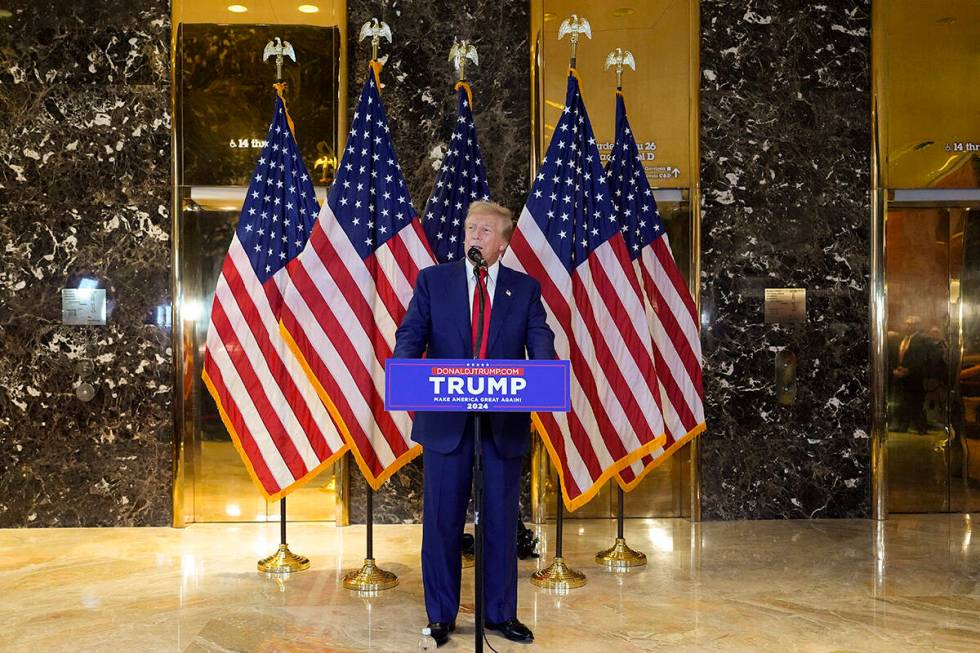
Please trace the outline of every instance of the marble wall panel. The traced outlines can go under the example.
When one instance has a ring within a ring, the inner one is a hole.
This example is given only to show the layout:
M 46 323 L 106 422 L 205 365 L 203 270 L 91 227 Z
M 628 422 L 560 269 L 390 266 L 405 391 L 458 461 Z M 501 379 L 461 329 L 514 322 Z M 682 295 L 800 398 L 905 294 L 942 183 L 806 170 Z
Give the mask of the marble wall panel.
M 422 211 L 430 193 L 455 120 L 455 74 L 447 60 L 454 37 L 469 39 L 477 48 L 481 66 L 466 68 L 474 93 L 474 116 L 493 198 L 518 214 L 528 193 L 530 168 L 529 9 L 528 2 L 484 2 L 480 0 L 463 0 L 449 4 L 432 0 L 348 1 L 349 99 L 352 111 L 368 71 L 370 44 L 356 42 L 361 25 L 374 16 L 390 24 L 394 43 L 381 45 L 381 57 L 388 56 L 382 75 L 384 101 L 398 158 L 404 172 L 415 211 Z M 421 520 L 421 461 L 416 459 L 382 488 L 375 498 L 375 516 L 378 524 Z M 352 474 L 351 521 L 363 521 L 365 483 L 356 469 Z
M 171 522 L 171 473 L 173 441 L 171 334 L 166 327 L 170 297 L 170 4 L 164 0 L 137 0 L 128 3 L 27 1 L 4 2 L 12 16 L 0 20 L 0 214 L 0 352 L 0 527 L 165 525 Z M 103 327 L 62 326 L 60 289 L 75 286 L 86 276 L 107 290 L 108 324 Z M 84 380 L 95 385 L 96 395 L 88 404 L 75 398 L 76 364 L 89 360 L 93 370 Z
M 866 517 L 870 509 L 870 428 L 868 284 L 870 240 L 870 0 L 846 0 L 836 3 L 802 3 L 785 0 L 751 0 L 741 3 L 701 0 L 701 69 L 702 302 L 708 432 L 701 439 L 702 508 L 705 519 L 833 517 Z M 775 325 L 763 323 L 764 291 L 768 287 L 807 288 L 807 323 L 800 325 Z M 775 399 L 775 354 L 784 348 L 798 356 L 798 395 L 794 405 L 782 406 Z

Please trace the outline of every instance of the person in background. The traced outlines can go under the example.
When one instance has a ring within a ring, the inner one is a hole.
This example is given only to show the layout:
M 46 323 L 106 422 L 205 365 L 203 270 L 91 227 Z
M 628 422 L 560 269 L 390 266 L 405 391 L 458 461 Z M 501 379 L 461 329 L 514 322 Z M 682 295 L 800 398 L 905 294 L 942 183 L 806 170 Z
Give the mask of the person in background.
M 906 319 L 903 337 L 899 344 L 896 367 L 891 371 L 897 385 L 896 431 L 908 431 L 911 426 L 920 434 L 927 434 L 928 426 L 925 411 L 925 392 L 924 383 L 929 372 L 929 366 L 935 344 L 928 334 L 922 330 L 920 318 L 913 315 Z

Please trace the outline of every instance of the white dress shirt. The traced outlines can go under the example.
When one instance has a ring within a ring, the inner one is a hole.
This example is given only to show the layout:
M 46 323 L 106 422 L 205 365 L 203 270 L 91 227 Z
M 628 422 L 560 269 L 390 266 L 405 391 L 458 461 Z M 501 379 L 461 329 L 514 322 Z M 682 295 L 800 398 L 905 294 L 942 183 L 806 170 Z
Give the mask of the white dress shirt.
M 470 308 L 470 321 L 472 324 L 474 306 L 473 303 L 473 297 L 477 283 L 476 268 L 474 264 L 467 260 L 465 267 L 467 276 L 468 292 L 467 298 Z M 499 270 L 500 265 L 499 259 L 487 268 L 487 274 L 486 283 L 489 300 L 486 310 L 489 310 L 493 302 L 496 280 Z

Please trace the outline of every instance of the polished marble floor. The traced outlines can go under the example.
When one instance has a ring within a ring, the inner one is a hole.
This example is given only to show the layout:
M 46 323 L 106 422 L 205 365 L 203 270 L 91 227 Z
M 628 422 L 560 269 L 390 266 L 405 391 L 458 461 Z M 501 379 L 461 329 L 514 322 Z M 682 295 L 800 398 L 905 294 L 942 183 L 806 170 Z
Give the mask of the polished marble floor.
M 519 616 L 535 630 L 536 643 L 525 647 L 491 635 L 490 642 L 498 651 L 628 652 L 649 651 L 789 652 L 980 651 L 980 536 L 974 541 L 969 515 L 894 517 L 877 529 L 871 521 L 770 521 L 691 524 L 684 520 L 629 520 L 627 542 L 648 554 L 650 565 L 627 574 L 605 572 L 591 561 L 595 551 L 612 543 L 616 524 L 605 520 L 568 520 L 565 544 L 565 560 L 588 574 L 588 585 L 561 597 L 521 582 Z M 342 570 L 358 565 L 363 557 L 364 526 L 337 529 L 329 524 L 290 524 L 290 547 L 312 558 L 312 568 L 279 583 L 255 572 L 255 560 L 273 551 L 278 539 L 277 524 L 197 525 L 184 529 L 0 529 L 0 651 L 102 651 L 285 652 L 414 651 L 424 616 L 418 560 L 420 526 L 377 526 L 375 544 L 378 563 L 399 575 L 402 584 L 375 597 L 359 597 L 341 588 Z M 471 602 L 465 603 L 456 635 L 440 651 L 473 651 Z M 472 572 L 464 571 L 464 596 L 472 596 Z M 540 562 L 521 562 L 521 574 L 527 577 Z M 539 532 L 550 548 L 553 544 L 553 527 Z

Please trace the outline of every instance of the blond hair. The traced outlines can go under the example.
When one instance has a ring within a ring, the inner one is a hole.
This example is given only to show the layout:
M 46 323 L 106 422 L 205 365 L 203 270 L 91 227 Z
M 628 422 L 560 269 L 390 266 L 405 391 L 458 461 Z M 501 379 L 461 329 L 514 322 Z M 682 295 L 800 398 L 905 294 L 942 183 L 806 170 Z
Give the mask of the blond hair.
M 471 215 L 478 214 L 493 214 L 507 221 L 502 231 L 502 237 L 509 243 L 515 226 L 512 212 L 507 208 L 495 202 L 489 201 L 480 200 L 470 203 L 466 217 L 467 221 Z

